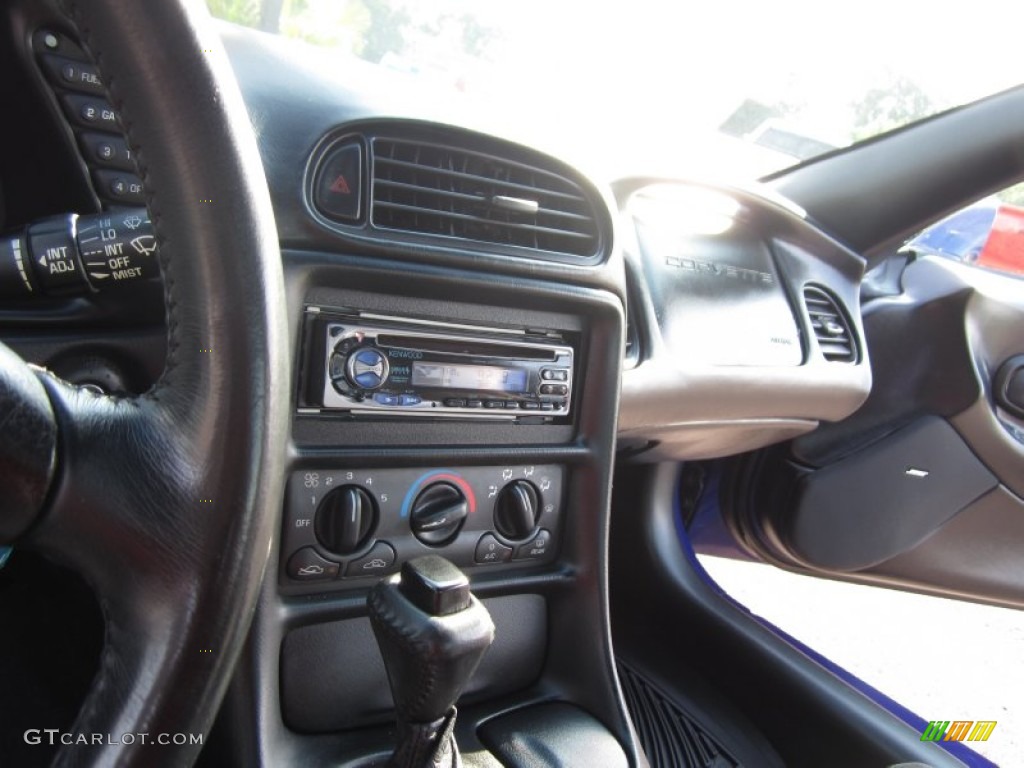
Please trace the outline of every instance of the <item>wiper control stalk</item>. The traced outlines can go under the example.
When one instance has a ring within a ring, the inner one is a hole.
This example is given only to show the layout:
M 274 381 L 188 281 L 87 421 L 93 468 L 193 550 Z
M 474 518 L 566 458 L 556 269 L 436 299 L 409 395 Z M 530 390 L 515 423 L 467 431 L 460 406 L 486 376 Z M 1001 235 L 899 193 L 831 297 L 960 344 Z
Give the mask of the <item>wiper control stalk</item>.
M 0 238 L 0 299 L 31 299 L 47 297 L 82 295 L 135 285 L 139 281 L 159 277 L 159 267 L 156 259 L 157 243 L 148 212 L 144 207 L 89 215 L 64 214 L 35 222 L 19 231 L 10 232 Z

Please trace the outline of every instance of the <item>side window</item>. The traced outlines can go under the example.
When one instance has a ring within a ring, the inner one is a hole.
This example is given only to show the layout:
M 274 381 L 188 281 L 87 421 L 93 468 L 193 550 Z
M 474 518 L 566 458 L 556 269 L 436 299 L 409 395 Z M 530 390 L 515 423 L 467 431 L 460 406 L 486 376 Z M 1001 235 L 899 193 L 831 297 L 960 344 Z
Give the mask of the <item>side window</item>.
M 907 242 L 906 248 L 919 255 L 937 255 L 1012 275 L 1024 276 L 1024 183 L 1013 186 L 964 208 L 928 228 Z

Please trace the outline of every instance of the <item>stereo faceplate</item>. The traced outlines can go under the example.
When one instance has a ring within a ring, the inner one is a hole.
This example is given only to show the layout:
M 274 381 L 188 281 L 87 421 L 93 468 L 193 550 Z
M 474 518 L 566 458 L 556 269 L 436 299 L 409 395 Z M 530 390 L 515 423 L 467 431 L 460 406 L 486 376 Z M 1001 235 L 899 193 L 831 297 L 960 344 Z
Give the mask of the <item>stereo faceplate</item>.
M 568 418 L 571 409 L 575 359 L 574 348 L 562 340 L 532 333 L 493 330 L 438 323 L 425 324 L 399 319 L 336 316 L 318 313 L 315 320 L 322 343 L 322 387 L 319 408 L 325 411 L 342 410 L 357 415 L 390 415 L 512 420 L 525 419 L 552 420 Z

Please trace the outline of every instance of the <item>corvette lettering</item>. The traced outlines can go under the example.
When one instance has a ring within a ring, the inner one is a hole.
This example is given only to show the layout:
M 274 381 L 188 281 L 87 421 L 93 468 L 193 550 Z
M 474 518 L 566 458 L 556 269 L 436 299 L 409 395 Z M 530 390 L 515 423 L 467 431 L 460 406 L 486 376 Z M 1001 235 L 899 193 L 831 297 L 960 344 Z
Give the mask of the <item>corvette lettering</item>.
M 666 264 L 683 270 L 699 274 L 731 278 L 749 282 L 770 285 L 774 283 L 774 277 L 769 273 L 731 265 L 689 258 L 683 258 L 667 257 Z

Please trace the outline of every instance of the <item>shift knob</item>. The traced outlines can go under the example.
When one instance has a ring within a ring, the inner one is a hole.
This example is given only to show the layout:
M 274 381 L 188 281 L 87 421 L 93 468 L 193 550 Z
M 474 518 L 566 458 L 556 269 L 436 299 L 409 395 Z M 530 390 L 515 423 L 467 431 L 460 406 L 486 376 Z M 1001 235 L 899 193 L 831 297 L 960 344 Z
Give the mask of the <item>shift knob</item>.
M 404 768 L 421 768 L 432 763 L 433 756 L 449 747 L 455 756 L 454 744 L 441 743 L 451 739 L 455 703 L 494 638 L 494 625 L 485 607 L 471 594 L 467 577 L 454 565 L 440 556 L 431 555 L 404 562 L 400 575 L 378 583 L 371 591 L 367 602 L 371 621 L 387 672 L 397 714 L 399 743 L 392 758 L 392 765 Z

